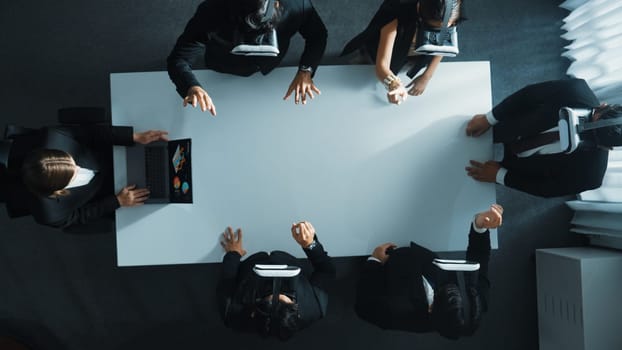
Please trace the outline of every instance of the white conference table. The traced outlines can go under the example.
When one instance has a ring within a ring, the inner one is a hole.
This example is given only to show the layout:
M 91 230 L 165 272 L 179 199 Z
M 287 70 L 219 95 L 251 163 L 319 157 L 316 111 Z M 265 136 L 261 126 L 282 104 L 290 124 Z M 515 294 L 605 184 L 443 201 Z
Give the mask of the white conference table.
M 320 240 L 332 257 L 369 254 L 378 244 L 390 241 L 402 246 L 414 241 L 435 251 L 466 250 L 468 226 L 474 213 L 487 209 L 495 200 L 495 185 L 475 182 L 463 171 L 469 159 L 488 160 L 493 156 L 490 132 L 477 139 L 465 137 L 466 122 L 475 114 L 487 112 L 492 106 L 489 62 L 442 62 L 423 96 L 411 97 L 399 106 L 388 104 L 371 66 L 321 66 L 314 80 L 322 94 L 303 106 L 281 100 L 297 68 L 278 68 L 265 77 L 259 74 L 246 78 L 206 71 L 195 72 L 216 104 L 218 115 L 214 118 L 198 109 L 184 108 L 166 72 L 128 73 L 111 74 L 112 124 L 134 126 L 135 130 L 164 129 L 169 131 L 171 139 L 192 137 L 193 204 L 144 205 L 116 210 L 117 257 L 119 266 L 220 262 L 224 253 L 219 241 L 226 226 L 243 228 L 245 249 L 249 252 L 283 250 L 301 258 L 305 254 L 291 237 L 290 227 L 293 222 L 306 219 L 315 226 Z M 114 147 L 116 190 L 126 185 L 125 148 Z M 497 246 L 496 232 L 492 233 L 493 248 Z

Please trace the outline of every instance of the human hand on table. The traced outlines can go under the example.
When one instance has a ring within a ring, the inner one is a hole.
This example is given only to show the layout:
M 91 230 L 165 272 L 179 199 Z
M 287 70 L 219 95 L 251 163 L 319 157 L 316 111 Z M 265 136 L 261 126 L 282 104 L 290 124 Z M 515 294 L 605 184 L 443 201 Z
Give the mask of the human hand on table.
M 142 205 L 148 199 L 150 192 L 147 188 L 141 188 L 137 189 L 135 185 L 129 185 L 122 189 L 116 196 L 117 199 L 121 207 L 128 207 Z
M 216 116 L 216 108 L 212 100 L 205 90 L 198 86 L 193 86 L 188 89 L 186 96 L 183 101 L 183 106 L 185 107 L 189 104 L 195 107 L 200 106 L 202 112 L 208 111 L 214 116 Z
M 393 249 L 397 247 L 398 246 L 394 244 L 389 242 L 381 245 L 380 245 L 374 249 L 371 256 L 379 260 L 381 264 L 384 264 L 389 258 L 389 254 L 387 254 L 387 251 Z
M 133 133 L 133 142 L 143 144 L 148 144 L 155 141 L 168 141 L 168 132 L 161 130 L 150 130 L 145 132 L 137 133 Z
M 478 137 L 487 131 L 491 126 L 484 114 L 476 114 L 468 123 L 466 129 L 466 136 Z
M 387 98 L 389 103 L 395 104 L 399 105 L 400 104 L 406 100 L 408 96 L 408 93 L 404 86 L 400 84 L 398 87 L 392 90 L 387 93 Z
M 232 227 L 228 227 L 223 234 L 223 239 L 220 243 L 226 252 L 236 252 L 242 256 L 246 255 L 247 251 L 243 248 L 242 241 L 242 231 L 240 227 L 234 233 Z
M 303 71 L 298 71 L 296 75 L 290 85 L 283 99 L 286 100 L 290 97 L 292 93 L 295 93 L 294 103 L 297 104 L 301 102 L 306 105 L 307 101 L 307 95 L 312 99 L 315 97 L 314 92 L 321 95 L 321 91 L 315 86 L 313 81 L 311 77 L 311 72 Z
M 407 88 L 411 88 L 407 91 L 409 95 L 418 96 L 422 94 L 425 90 L 430 79 L 430 77 L 425 76 L 427 75 L 422 74 L 413 79 L 406 87 Z
M 501 167 L 499 163 L 494 161 L 489 161 L 482 163 L 472 160 L 470 160 L 471 166 L 464 167 L 467 172 L 467 175 L 478 181 L 492 183 L 496 182 L 497 173 Z

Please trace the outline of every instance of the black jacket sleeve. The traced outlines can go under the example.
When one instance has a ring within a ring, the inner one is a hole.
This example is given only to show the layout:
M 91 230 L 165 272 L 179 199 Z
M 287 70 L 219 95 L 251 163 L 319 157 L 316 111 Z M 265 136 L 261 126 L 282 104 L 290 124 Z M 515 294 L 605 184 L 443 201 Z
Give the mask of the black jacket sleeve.
M 87 224 L 93 222 L 107 214 L 112 213 L 121 206 L 120 205 L 115 195 L 110 195 L 100 199 L 89 202 L 82 206 L 70 212 L 68 216 L 60 220 L 44 223 L 48 225 L 59 228 L 67 228 L 74 225 L 81 224 Z
M 506 159 L 501 164 L 508 169 L 504 182 L 506 186 L 534 195 L 545 197 L 551 197 L 575 194 L 600 187 L 608 165 L 608 150 L 588 147 L 584 149 L 579 149 L 569 154 L 556 154 Z
M 487 311 L 488 305 L 488 299 L 490 286 L 490 282 L 488 276 L 488 268 L 491 248 L 490 241 L 490 233 L 488 229 L 483 233 L 477 233 L 471 225 L 469 236 L 469 241 L 466 255 L 466 259 L 470 261 L 476 261 L 481 265 L 478 273 L 477 288 L 481 298 L 482 302 L 483 311 Z
M 494 117 L 500 122 L 513 119 L 519 119 L 543 107 L 551 106 L 555 112 L 561 107 L 565 106 L 576 107 L 597 107 L 598 101 L 584 79 L 570 79 L 568 80 L 562 80 L 550 81 L 529 85 L 519 90 L 506 98 L 500 103 L 493 108 Z M 551 116 L 556 120 L 557 114 Z
M 325 50 L 327 39 L 327 30 L 324 24 L 310 0 L 303 0 L 303 21 L 301 26 L 299 32 L 305 40 L 305 46 L 300 61 L 300 65 L 312 66 L 314 74 L 317 69 Z
M 242 306 L 234 302 L 234 295 L 236 291 L 236 282 L 238 274 L 238 269 L 241 257 L 239 253 L 235 252 L 227 252 L 223 258 L 222 267 L 222 276 L 217 288 L 217 293 L 219 312 L 225 324 L 230 327 L 233 326 L 236 321 L 236 315 L 240 315 Z
M 390 303 L 386 291 L 386 284 L 383 265 L 375 261 L 367 260 L 364 264 L 357 286 L 355 305 L 355 311 L 359 317 L 382 328 L 387 328 L 387 325 L 383 324 L 383 320 L 388 318 L 383 315 L 383 311 Z
M 336 269 L 333 260 L 324 249 L 321 243 L 317 240 L 317 245 L 312 249 L 303 249 L 313 268 L 313 271 L 309 280 L 312 285 L 323 290 L 336 278 Z
M 205 52 L 205 45 L 208 39 L 208 33 L 217 29 L 220 22 L 225 16 L 224 8 L 218 4 L 225 2 L 205 1 L 198 7 L 197 11 L 187 24 L 183 32 L 179 37 L 172 51 L 167 59 L 167 69 L 170 78 L 175 85 L 178 93 L 183 99 L 186 95 L 188 89 L 193 86 L 201 86 L 192 71 L 192 66 L 198 57 L 199 57 Z

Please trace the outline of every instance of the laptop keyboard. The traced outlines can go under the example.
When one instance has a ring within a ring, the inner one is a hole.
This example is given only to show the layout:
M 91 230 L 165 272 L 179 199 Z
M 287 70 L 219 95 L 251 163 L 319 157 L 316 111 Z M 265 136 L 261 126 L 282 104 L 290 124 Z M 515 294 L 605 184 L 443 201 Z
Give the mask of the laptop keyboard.
M 165 198 L 167 189 L 167 181 L 165 178 L 166 154 L 165 156 L 166 149 L 163 147 L 145 147 L 145 153 L 146 185 L 150 192 L 150 198 Z

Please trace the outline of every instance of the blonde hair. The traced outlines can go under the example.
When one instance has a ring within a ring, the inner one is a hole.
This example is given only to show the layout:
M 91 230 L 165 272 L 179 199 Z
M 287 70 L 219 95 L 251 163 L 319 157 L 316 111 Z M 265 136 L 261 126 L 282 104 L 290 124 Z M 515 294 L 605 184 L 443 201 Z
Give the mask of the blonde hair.
M 26 156 L 22 165 L 22 178 L 24 183 L 29 190 L 37 195 L 55 197 L 68 195 L 69 191 L 64 189 L 70 182 L 74 175 L 76 167 L 72 157 L 67 153 L 63 151 L 52 149 L 39 149 L 32 152 Z

